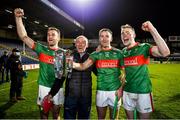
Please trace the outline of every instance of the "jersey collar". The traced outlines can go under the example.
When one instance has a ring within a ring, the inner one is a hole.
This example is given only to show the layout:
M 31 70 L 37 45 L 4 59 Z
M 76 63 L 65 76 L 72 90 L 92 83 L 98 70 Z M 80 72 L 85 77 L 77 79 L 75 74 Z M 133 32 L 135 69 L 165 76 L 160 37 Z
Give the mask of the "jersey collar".
M 139 42 L 135 42 L 135 44 L 131 47 L 127 47 L 127 50 L 129 50 L 139 45 Z

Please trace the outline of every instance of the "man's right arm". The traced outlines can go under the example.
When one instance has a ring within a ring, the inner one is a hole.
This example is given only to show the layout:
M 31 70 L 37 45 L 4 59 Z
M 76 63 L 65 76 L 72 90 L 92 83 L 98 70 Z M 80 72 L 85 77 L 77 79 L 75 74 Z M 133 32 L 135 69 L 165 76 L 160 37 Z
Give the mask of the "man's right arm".
M 83 63 L 79 63 L 73 62 L 73 67 L 74 69 L 82 71 L 87 69 L 88 68 L 92 65 L 93 65 L 93 60 L 89 58 Z
M 158 32 L 157 30 L 150 21 L 147 21 L 142 24 L 142 28 L 145 32 L 146 31 L 150 32 L 155 41 L 156 45 L 152 47 L 151 51 L 153 56 L 158 57 L 167 57 L 170 53 L 170 51 L 166 43 L 159 33 Z
M 25 28 L 23 24 L 22 18 L 24 15 L 24 13 L 23 9 L 19 8 L 16 8 L 14 11 L 15 18 L 17 30 L 18 35 L 20 38 L 28 47 L 33 48 L 34 44 L 34 40 L 33 40 L 29 37 L 28 36 Z

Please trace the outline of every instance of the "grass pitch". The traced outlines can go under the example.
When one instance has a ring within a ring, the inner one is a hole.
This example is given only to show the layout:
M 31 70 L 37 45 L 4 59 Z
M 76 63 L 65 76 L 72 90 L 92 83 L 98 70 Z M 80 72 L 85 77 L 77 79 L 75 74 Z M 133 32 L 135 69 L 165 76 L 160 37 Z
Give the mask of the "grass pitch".
M 150 64 L 149 67 L 150 76 L 152 81 L 153 87 L 153 94 L 154 106 L 155 110 L 153 114 L 151 116 L 152 119 L 180 119 L 180 87 L 180 64 Z M 13 104 L 9 102 L 9 90 L 10 84 L 8 83 L 4 83 L 0 85 L 0 119 L 39 119 L 39 113 L 38 108 L 36 104 L 37 91 L 38 87 L 37 82 L 38 74 L 38 70 L 30 70 L 32 71 L 28 71 L 28 78 L 24 80 L 23 90 L 23 94 L 26 98 L 26 100 L 24 101 L 20 101 L 17 103 Z M 96 107 L 95 104 L 96 82 L 96 78 L 97 77 L 93 76 L 93 91 L 92 102 L 91 119 L 97 119 Z M 121 107 L 119 119 L 124 119 L 126 118 L 123 107 L 122 109 Z M 106 118 L 109 118 L 109 114 L 107 114 Z M 63 111 L 61 109 L 61 116 L 62 118 L 62 113 Z

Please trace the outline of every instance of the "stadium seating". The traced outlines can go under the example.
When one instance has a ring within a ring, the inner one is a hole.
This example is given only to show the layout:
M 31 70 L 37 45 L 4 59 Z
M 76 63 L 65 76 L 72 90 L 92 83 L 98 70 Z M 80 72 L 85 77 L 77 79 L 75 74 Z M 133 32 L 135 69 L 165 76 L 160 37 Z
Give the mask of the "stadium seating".
M 9 55 L 11 54 L 11 50 L 14 48 L 18 48 L 21 52 L 22 50 L 21 54 L 21 58 L 23 66 L 25 64 L 36 64 L 40 63 L 38 62 L 36 53 L 30 49 L 31 48 L 26 47 L 25 52 L 25 54 L 23 54 L 23 45 L 22 41 L 18 40 L 7 39 L 1 38 L 0 39 L 0 57 L 6 49 L 7 52 L 8 50 Z

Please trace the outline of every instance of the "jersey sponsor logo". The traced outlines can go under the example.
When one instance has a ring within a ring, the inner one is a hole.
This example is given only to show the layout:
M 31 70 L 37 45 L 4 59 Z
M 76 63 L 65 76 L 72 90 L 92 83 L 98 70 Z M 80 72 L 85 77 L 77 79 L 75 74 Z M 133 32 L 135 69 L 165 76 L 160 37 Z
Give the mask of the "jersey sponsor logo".
M 40 53 L 39 58 L 40 62 L 42 62 L 50 64 L 54 64 L 54 56 L 52 56 L 42 53 Z
M 147 64 L 149 64 L 149 58 L 146 58 L 142 55 L 138 55 L 140 56 L 136 56 L 128 57 L 124 58 L 124 62 L 125 66 L 137 66 Z
M 121 61 L 117 60 L 97 60 L 96 63 L 96 67 L 99 68 L 118 68 L 119 66 L 119 62 Z

